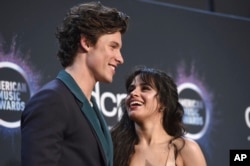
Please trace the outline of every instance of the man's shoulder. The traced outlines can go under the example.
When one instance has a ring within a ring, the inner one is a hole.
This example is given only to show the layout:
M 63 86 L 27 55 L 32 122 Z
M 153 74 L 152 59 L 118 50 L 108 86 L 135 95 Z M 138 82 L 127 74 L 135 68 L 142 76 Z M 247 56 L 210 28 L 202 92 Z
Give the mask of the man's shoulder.
M 65 94 L 70 93 L 70 92 L 63 82 L 61 80 L 57 79 L 53 79 L 45 84 L 37 91 L 34 94 L 31 98 L 45 98 L 49 99 L 50 98 L 55 99 L 59 97 L 59 98 L 63 96 L 68 96 Z
M 57 79 L 54 79 L 44 84 L 37 92 L 38 93 L 40 93 L 45 91 L 49 92 L 48 91 L 54 92 L 58 92 L 59 93 L 64 91 L 68 89 L 67 88 L 63 82 L 61 80 Z

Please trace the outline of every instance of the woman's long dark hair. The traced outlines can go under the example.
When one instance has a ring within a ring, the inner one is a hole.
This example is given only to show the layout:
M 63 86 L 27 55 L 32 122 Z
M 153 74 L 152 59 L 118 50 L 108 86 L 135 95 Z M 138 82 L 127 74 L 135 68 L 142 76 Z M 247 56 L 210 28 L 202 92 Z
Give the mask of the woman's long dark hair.
M 164 72 L 160 70 L 152 68 L 142 67 L 138 67 L 130 74 L 126 80 L 126 87 L 127 91 L 136 76 L 139 76 L 141 80 L 156 88 L 158 97 L 160 102 L 164 109 L 163 112 L 163 118 L 162 122 L 164 130 L 173 137 L 172 141 L 177 138 L 181 138 L 184 134 L 185 130 L 184 126 L 182 122 L 182 118 L 184 113 L 183 108 L 179 102 L 178 96 L 177 87 L 173 79 Z M 111 133 L 114 145 L 114 166 L 128 166 L 130 162 L 131 158 L 134 153 L 134 147 L 138 142 L 139 140 L 135 130 L 134 122 L 129 117 L 125 105 L 124 100 L 121 105 L 123 111 L 123 115 L 120 121 L 111 129 Z

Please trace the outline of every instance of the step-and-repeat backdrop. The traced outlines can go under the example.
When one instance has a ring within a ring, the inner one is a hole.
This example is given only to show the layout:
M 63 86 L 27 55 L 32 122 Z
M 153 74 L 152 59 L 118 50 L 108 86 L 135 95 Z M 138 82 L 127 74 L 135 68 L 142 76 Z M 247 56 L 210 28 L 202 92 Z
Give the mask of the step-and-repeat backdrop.
M 164 70 L 174 78 L 177 84 L 181 102 L 186 110 L 183 121 L 188 128 L 187 136 L 197 141 L 205 154 L 209 166 L 229 165 L 229 153 L 231 149 L 250 149 L 250 20 L 233 16 L 212 13 L 164 4 L 153 0 L 143 1 L 136 0 L 130 1 L 113 1 L 103 0 L 102 3 L 106 5 L 116 7 L 130 16 L 130 24 L 128 32 L 124 35 L 122 52 L 125 60 L 124 64 L 119 68 L 112 84 L 96 84 L 93 93 L 110 127 L 116 123 L 121 115 L 119 103 L 126 95 L 124 85 L 127 74 L 135 65 L 146 65 Z M 47 0 L 41 1 L 10 1 L 5 0 L 0 2 L 0 18 L 1 22 L 0 29 L 0 166 L 20 166 L 20 116 L 29 98 L 44 84 L 55 77 L 57 73 L 61 68 L 56 58 L 57 44 L 55 33 L 56 26 L 60 23 L 68 9 L 74 5 L 84 1 L 77 0 L 67 1 L 57 0 L 51 1 Z

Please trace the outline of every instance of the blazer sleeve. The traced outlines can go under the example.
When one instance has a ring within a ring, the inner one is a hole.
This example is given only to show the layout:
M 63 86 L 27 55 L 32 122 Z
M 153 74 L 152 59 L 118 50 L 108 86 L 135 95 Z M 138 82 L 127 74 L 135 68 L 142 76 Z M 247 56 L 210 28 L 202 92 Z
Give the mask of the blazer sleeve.
M 63 131 L 65 127 L 65 123 L 67 115 L 64 110 L 64 103 L 61 99 L 61 97 L 58 92 L 52 89 L 47 89 L 39 92 L 31 98 L 31 100 L 27 104 L 22 114 L 21 119 L 21 160 L 23 166 L 39 166 L 43 165 L 49 166 L 53 166 L 57 164 L 60 157 L 60 150 L 63 139 Z

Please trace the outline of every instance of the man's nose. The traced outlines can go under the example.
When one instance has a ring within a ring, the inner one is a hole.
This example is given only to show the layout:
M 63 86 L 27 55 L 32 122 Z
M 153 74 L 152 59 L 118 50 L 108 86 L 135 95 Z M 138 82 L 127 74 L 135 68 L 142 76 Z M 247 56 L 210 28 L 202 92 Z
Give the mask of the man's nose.
M 120 51 L 119 52 L 117 55 L 116 60 L 118 63 L 119 64 L 123 64 L 124 62 L 123 56 L 122 55 Z

